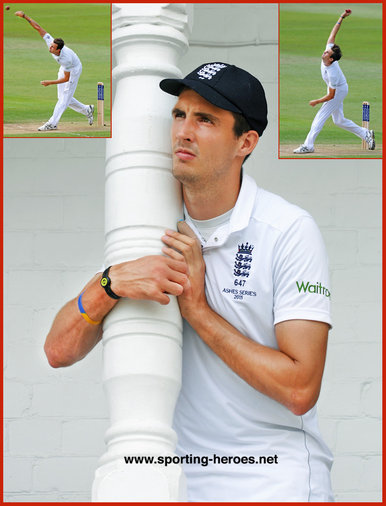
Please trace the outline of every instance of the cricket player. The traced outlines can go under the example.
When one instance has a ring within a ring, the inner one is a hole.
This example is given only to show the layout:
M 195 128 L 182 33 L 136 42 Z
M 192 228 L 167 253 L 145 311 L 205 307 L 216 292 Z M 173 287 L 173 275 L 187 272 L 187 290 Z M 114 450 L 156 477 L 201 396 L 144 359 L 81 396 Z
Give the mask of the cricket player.
M 335 39 L 338 32 L 344 19 L 351 14 L 351 9 L 346 9 L 341 15 L 332 30 L 327 41 L 326 48 L 322 55 L 321 70 L 321 74 L 323 79 L 327 85 L 327 94 L 319 99 L 312 100 L 308 103 L 313 107 L 321 103 L 323 104 L 313 120 L 310 130 L 303 144 L 293 151 L 297 154 L 313 153 L 315 140 L 322 129 L 327 119 L 331 116 L 335 125 L 352 133 L 365 140 L 370 150 L 375 150 L 374 131 L 359 126 L 352 121 L 344 117 L 343 108 L 343 102 L 348 92 L 348 84 L 338 62 L 342 55 L 339 46 L 335 44 Z
M 176 295 L 184 321 L 182 386 L 174 417 L 174 428 L 178 436 L 177 453 L 181 456 L 225 457 L 227 461 L 213 461 L 206 466 L 184 462 L 189 501 L 282 501 L 315 502 L 333 500 L 330 482 L 331 454 L 319 432 L 315 405 L 320 392 L 330 323 L 330 293 L 326 253 L 319 229 L 307 212 L 262 189 L 242 169 L 243 161 L 255 148 L 267 125 L 267 105 L 264 90 L 259 80 L 243 69 L 227 63 L 215 62 L 201 65 L 183 79 L 165 79 L 160 82 L 161 90 L 178 97 L 172 112 L 171 135 L 174 177 L 181 183 L 185 207 L 184 221 L 178 223 L 178 231 L 165 230 L 163 253 L 113 265 L 95 275 L 79 294 L 60 310 L 46 339 L 45 350 L 50 364 L 55 367 L 68 366 L 84 357 L 101 338 L 103 320 L 120 298 L 153 300 L 168 305 L 170 295 Z
M 49 51 L 60 66 L 58 73 L 58 78 L 55 80 L 45 80 L 41 81 L 42 86 L 57 85 L 58 100 L 51 117 L 45 124 L 38 128 L 39 131 L 43 131 L 56 130 L 61 117 L 65 110 L 69 107 L 79 113 L 85 115 L 88 119 L 89 126 L 93 124 L 93 119 L 94 105 L 85 105 L 74 98 L 74 94 L 82 71 L 82 64 L 75 52 L 65 45 L 61 38 L 54 38 L 42 28 L 40 27 L 38 23 L 28 16 L 22 11 L 18 11 L 14 14 L 27 20 L 34 29 L 37 30 L 48 46 Z

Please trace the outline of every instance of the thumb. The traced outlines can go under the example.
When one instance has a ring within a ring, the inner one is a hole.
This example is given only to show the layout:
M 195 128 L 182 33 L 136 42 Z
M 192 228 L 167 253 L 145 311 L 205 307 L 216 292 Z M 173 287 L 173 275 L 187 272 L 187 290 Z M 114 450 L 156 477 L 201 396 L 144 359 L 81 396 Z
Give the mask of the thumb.
M 198 239 L 197 238 L 195 234 L 191 228 L 185 221 L 182 220 L 177 223 L 177 228 L 179 232 L 185 235 L 194 239 Z

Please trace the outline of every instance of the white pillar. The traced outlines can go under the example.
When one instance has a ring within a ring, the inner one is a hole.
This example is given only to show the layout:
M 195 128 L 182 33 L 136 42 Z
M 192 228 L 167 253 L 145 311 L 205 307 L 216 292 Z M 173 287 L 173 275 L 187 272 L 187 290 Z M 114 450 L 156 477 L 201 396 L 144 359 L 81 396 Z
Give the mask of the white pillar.
M 161 91 L 157 83 L 164 77 L 182 77 L 176 63 L 187 48 L 188 14 L 186 4 L 113 4 L 113 72 L 114 94 L 112 114 L 112 138 L 107 143 L 106 157 L 105 266 L 161 252 L 161 238 L 166 228 L 175 228 L 177 220 L 182 217 L 180 189 L 171 173 L 170 121 L 174 98 Z M 126 464 L 123 456 L 173 456 L 177 438 L 171 427 L 174 409 L 181 383 L 182 324 L 176 299 L 172 297 L 168 306 L 146 301 L 121 300 L 105 319 L 103 339 L 104 353 L 103 379 L 110 413 L 110 426 L 106 434 L 107 451 L 102 457 L 93 482 L 92 500 L 100 502 L 125 501 L 176 501 L 185 499 L 185 484 L 181 467 L 177 465 Z

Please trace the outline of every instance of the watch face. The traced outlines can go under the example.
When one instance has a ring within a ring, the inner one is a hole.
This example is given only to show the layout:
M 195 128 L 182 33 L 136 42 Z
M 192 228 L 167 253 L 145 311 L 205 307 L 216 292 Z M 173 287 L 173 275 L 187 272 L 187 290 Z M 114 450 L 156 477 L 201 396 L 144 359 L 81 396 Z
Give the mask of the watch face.
M 108 279 L 105 277 L 104 276 L 101 280 L 101 282 L 100 282 L 103 287 L 105 287 L 108 283 Z

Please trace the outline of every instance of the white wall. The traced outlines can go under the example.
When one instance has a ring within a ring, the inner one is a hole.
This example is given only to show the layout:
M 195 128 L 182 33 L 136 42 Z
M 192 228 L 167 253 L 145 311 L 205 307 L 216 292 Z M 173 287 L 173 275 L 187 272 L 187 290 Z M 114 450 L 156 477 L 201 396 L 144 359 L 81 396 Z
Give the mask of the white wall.
M 54 370 L 49 367 L 43 352 L 44 340 L 56 312 L 66 301 L 74 296 L 100 266 L 103 253 L 104 140 L 9 139 L 5 141 L 5 308 L 5 455 L 5 501 L 63 501 L 88 500 L 94 470 L 98 456 L 102 454 L 107 412 L 101 385 L 101 346 L 80 363 L 68 369 Z
M 86 359 L 68 369 L 54 370 L 47 365 L 42 348 L 45 336 L 58 309 L 74 296 L 99 267 L 103 257 L 104 139 L 5 139 L 5 319 L 5 418 L 5 501 L 88 501 L 95 467 L 103 449 L 103 438 L 108 416 L 101 384 L 101 346 L 96 347 Z M 180 64 L 185 74 L 203 62 L 217 61 L 233 62 L 260 77 L 266 90 L 269 103 L 269 125 L 246 168 L 262 186 L 307 209 L 315 218 L 323 233 L 329 253 L 332 279 L 334 328 L 331 333 L 324 383 L 319 404 L 321 430 L 334 454 L 333 483 L 337 501 L 379 501 L 381 497 L 381 445 L 380 440 L 381 390 L 381 162 L 377 160 L 278 160 L 277 88 L 277 6 L 270 4 L 196 4 L 191 48 Z

